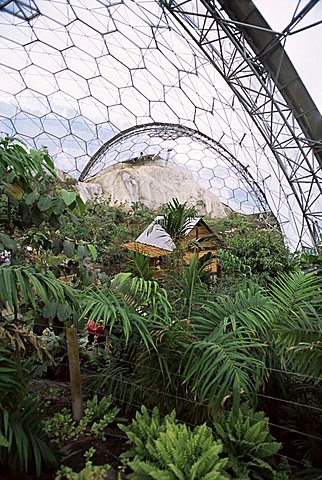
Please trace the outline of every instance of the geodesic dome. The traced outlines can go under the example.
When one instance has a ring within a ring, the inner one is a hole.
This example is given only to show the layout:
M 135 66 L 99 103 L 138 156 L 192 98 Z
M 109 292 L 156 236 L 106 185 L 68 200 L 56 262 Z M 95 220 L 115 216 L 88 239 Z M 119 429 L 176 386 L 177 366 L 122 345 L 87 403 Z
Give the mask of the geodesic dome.
M 321 147 L 322 127 L 321 116 L 285 52 L 284 41 L 317 1 L 311 1 L 299 9 L 285 32 L 273 32 L 250 0 L 236 2 L 196 0 L 181 1 L 169 0 L 42 0 L 15 1 L 0 0 L 0 34 L 1 38 L 0 79 L 0 109 L 1 129 L 5 134 L 16 135 L 36 147 L 47 146 L 58 168 L 84 180 L 115 163 L 147 155 L 183 165 L 194 172 L 196 180 L 215 192 L 222 201 L 238 211 L 250 213 L 271 211 L 275 215 L 293 248 L 303 245 L 311 245 L 318 236 L 322 222 L 321 177 L 322 153 Z

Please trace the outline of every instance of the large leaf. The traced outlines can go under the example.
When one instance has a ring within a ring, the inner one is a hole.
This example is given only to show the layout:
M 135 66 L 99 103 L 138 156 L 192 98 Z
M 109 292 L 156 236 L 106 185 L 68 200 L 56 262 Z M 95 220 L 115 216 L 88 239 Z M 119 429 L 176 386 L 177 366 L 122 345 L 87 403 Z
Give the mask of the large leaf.
M 0 250 L 4 250 L 5 249 L 9 250 L 16 251 L 17 247 L 17 245 L 15 241 L 8 235 L 4 233 L 0 233 Z
M 88 244 L 87 247 L 90 253 L 92 260 L 95 262 L 97 258 L 98 254 L 96 247 L 92 244 Z
M 63 251 L 65 255 L 69 258 L 72 258 L 75 252 L 75 242 L 73 241 L 68 240 L 64 240 L 63 245 Z
M 65 189 L 62 189 L 60 193 L 62 198 L 67 206 L 69 206 L 74 202 L 76 201 L 77 197 L 77 193 L 74 191 L 69 191 Z
M 31 205 L 37 201 L 39 197 L 39 193 L 35 191 L 32 192 L 26 195 L 25 200 L 25 202 L 27 205 Z
M 68 303 L 64 303 L 59 305 L 58 304 L 57 312 L 57 316 L 60 321 L 63 322 L 65 321 L 72 315 L 73 311 L 69 304 Z
M 53 199 L 51 196 L 47 195 L 41 195 L 37 203 L 38 208 L 42 211 L 46 211 L 47 210 L 53 206 Z

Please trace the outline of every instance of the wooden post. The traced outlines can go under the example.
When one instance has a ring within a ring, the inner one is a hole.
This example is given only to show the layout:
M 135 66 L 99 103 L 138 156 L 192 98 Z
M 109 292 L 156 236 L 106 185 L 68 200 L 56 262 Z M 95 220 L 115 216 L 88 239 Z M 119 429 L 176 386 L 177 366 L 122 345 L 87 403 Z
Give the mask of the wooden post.
M 77 333 L 77 328 L 71 327 L 66 329 L 66 336 L 68 355 L 71 388 L 72 406 L 73 419 L 78 422 L 82 416 L 82 394 L 81 377 L 80 370 L 79 351 L 79 347 Z

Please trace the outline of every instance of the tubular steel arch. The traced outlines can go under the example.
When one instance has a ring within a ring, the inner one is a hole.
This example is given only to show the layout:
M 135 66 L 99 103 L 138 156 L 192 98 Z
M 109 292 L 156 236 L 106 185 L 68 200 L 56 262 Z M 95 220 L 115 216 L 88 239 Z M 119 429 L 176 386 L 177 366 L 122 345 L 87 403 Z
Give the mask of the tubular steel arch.
M 172 14 L 183 29 L 187 32 L 214 67 L 218 70 L 255 123 L 272 151 L 284 175 L 301 210 L 304 221 L 301 227 L 300 238 L 306 225 L 312 238 L 316 239 L 319 229 L 316 222 L 321 222 L 322 214 L 321 196 L 322 192 L 322 117 L 298 75 L 279 39 L 284 36 L 273 31 L 261 15 L 251 0 L 243 0 L 236 2 L 201 0 L 188 0 L 184 2 L 173 0 L 159 0 L 162 5 Z M 311 0 L 304 11 L 308 12 L 318 0 Z
M 174 140 L 184 137 L 189 138 L 192 142 L 196 142 L 203 145 L 206 149 L 225 160 L 236 177 L 241 180 L 243 185 L 252 195 L 255 206 L 259 212 L 269 212 L 270 210 L 264 193 L 261 188 L 244 166 L 221 144 L 210 137 L 186 126 L 158 122 L 160 123 L 150 123 L 132 127 L 116 135 L 99 148 L 97 152 L 92 156 L 80 175 L 79 180 L 83 181 L 91 177 L 95 168 L 95 176 L 107 167 L 104 158 L 110 150 L 120 153 L 127 148 L 130 139 L 134 145 L 136 143 L 140 134 L 158 140 Z M 180 146 L 176 151 L 180 154 Z M 127 158 L 130 160 L 130 154 Z

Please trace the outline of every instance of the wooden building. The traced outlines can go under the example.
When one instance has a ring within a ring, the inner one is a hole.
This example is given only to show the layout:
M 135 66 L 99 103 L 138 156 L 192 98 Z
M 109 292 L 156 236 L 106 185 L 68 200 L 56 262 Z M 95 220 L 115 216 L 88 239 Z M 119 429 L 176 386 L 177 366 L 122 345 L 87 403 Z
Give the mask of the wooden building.
M 177 248 L 171 237 L 158 222 L 161 217 L 157 217 L 139 236 L 135 241 L 124 244 L 125 247 L 132 251 L 137 252 L 151 259 L 151 267 L 158 268 L 162 257 L 169 255 Z M 180 248 L 183 252 L 183 258 L 188 264 L 195 253 L 200 258 L 209 252 L 215 255 L 216 250 L 211 240 L 202 240 L 212 235 L 212 231 L 202 218 L 198 217 L 190 220 L 185 233 L 185 236 L 181 243 Z M 207 268 L 214 273 L 218 273 L 218 262 L 215 257 Z

